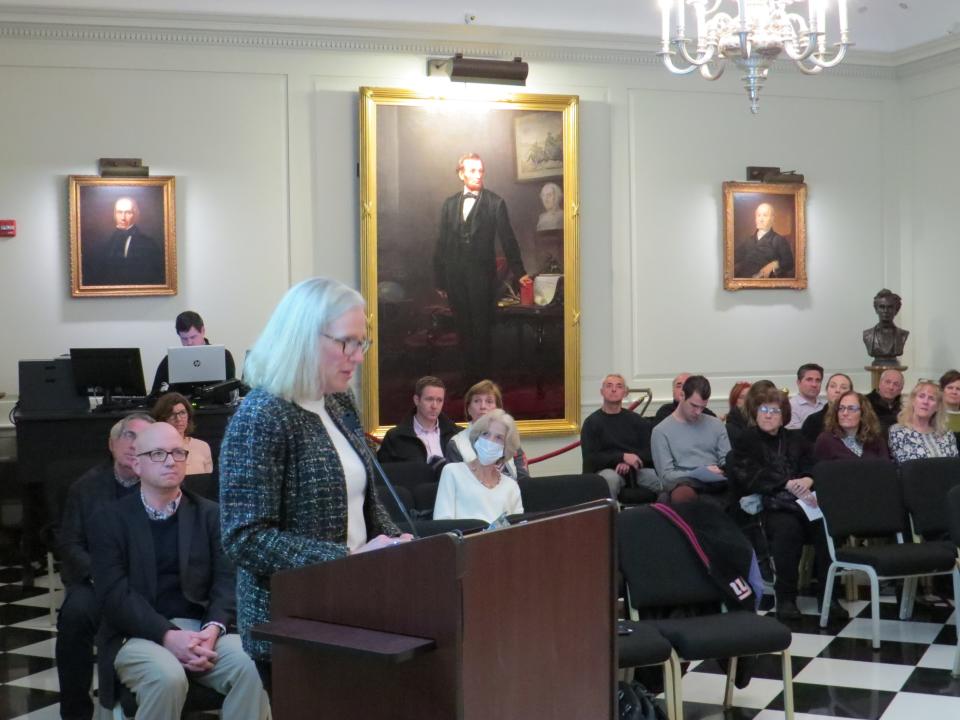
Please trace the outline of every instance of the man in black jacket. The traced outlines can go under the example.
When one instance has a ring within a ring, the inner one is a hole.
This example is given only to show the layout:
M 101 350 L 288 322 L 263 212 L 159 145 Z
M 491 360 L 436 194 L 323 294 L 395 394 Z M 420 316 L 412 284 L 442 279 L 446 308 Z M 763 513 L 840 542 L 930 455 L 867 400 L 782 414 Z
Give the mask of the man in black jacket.
M 225 695 L 222 715 L 233 720 L 265 720 L 270 717 L 269 702 L 253 660 L 243 651 L 239 635 L 225 632 L 235 618 L 235 575 L 233 566 L 222 552 L 218 505 L 181 489 L 188 452 L 177 430 L 160 421 L 138 434 L 134 467 L 141 481 L 139 493 L 130 494 L 98 512 L 91 536 L 94 585 L 104 611 L 98 646 L 101 705 L 111 709 L 116 701 L 116 678 L 135 693 L 140 718 L 179 718 L 188 690 L 188 677 Z
M 439 378 L 425 375 L 416 382 L 413 398 L 414 410 L 387 432 L 378 451 L 378 459 L 382 462 L 410 462 L 429 463 L 437 469 L 443 464 L 444 450 L 452 437 L 461 429 L 442 413 L 445 396 L 445 383 Z
M 57 548 L 61 563 L 61 575 L 65 588 L 65 598 L 59 613 L 55 650 L 61 697 L 60 712 L 64 720 L 91 720 L 94 708 L 90 695 L 93 667 L 93 650 L 95 636 L 100 623 L 100 605 L 92 586 L 89 535 L 93 516 L 105 505 L 137 490 L 139 480 L 133 468 L 136 437 L 154 422 L 150 416 L 138 413 L 129 415 L 114 425 L 109 435 L 109 449 L 113 459 L 91 468 L 71 485 L 63 513 Z

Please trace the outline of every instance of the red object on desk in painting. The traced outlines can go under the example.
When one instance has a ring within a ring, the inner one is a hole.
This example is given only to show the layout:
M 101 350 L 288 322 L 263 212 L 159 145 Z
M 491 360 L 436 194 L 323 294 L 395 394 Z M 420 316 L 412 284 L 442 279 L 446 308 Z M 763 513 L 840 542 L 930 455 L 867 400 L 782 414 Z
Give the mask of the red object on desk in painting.
M 526 284 L 521 284 L 520 289 L 520 300 L 522 305 L 534 305 L 534 286 L 532 282 Z
M 11 219 L 0 219 L 0 237 L 16 237 L 16 221 Z

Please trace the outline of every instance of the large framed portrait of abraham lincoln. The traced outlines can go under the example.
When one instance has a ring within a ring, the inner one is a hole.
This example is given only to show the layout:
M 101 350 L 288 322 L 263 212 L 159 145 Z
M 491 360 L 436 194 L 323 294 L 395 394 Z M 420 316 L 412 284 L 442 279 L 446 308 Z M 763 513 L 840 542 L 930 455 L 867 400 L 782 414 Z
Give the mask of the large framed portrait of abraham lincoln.
M 464 422 L 463 396 L 474 383 L 489 378 L 501 387 L 504 405 L 526 436 L 575 432 L 579 422 L 579 258 L 578 97 L 520 94 L 482 100 L 448 100 L 403 89 L 360 88 L 362 287 L 368 303 L 370 337 L 375 341 L 363 367 L 364 420 L 368 430 L 379 435 L 411 413 L 415 381 L 422 376 L 439 376 L 446 388 L 445 412 L 452 420 Z
M 724 288 L 730 290 L 750 288 L 780 288 L 803 289 L 807 287 L 806 259 L 806 230 L 805 215 L 806 185 L 802 183 L 770 184 L 739 182 L 724 182 L 723 186 L 724 206 Z
M 167 176 L 132 178 L 128 177 L 68 176 L 71 293 L 73 297 L 98 296 L 176 295 L 177 291 L 175 196 L 175 178 Z

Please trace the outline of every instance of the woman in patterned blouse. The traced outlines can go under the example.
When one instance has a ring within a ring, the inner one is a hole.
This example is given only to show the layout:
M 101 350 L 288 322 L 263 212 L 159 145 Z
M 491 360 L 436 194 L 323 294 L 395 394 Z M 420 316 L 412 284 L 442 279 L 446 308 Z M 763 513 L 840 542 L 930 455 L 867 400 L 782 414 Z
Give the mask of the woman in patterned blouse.
M 898 423 L 891 427 L 889 433 L 889 443 L 892 456 L 899 463 L 910 460 L 934 457 L 956 457 L 958 453 L 956 437 L 947 429 L 947 419 L 941 391 L 937 383 L 927 380 L 921 380 L 908 396 L 898 417 Z

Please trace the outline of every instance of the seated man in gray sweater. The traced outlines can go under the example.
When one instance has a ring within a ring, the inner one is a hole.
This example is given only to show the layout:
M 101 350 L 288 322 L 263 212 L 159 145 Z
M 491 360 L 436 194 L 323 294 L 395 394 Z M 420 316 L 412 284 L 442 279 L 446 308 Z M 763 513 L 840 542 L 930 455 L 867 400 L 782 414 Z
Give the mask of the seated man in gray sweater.
M 673 413 L 654 428 L 651 440 L 653 459 L 658 474 L 664 482 L 678 484 L 670 493 L 671 502 L 691 501 L 701 496 L 725 507 L 727 503 L 727 482 L 722 467 L 731 447 L 724 424 L 718 419 L 704 414 L 711 392 L 710 382 L 702 375 L 692 375 L 684 382 L 682 399 Z

